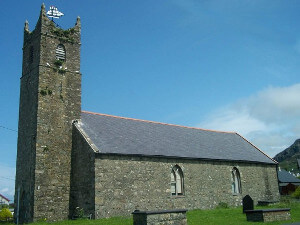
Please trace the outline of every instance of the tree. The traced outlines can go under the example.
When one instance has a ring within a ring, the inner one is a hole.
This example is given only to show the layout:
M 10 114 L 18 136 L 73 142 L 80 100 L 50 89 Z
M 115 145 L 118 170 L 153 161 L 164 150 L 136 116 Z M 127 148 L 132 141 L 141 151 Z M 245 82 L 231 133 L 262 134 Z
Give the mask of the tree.
M 0 221 L 7 221 L 11 219 L 12 219 L 13 215 L 12 217 L 12 214 L 8 208 L 2 208 L 2 210 L 0 212 Z

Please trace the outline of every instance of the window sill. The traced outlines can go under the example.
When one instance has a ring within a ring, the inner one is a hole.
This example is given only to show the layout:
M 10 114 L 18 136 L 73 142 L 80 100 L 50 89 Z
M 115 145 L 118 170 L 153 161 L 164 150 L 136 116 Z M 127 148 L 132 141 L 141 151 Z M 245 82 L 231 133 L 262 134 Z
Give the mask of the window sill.
M 243 194 L 239 193 L 234 193 L 231 195 L 236 196 L 241 196 Z
M 171 195 L 172 198 L 185 198 L 185 195 Z

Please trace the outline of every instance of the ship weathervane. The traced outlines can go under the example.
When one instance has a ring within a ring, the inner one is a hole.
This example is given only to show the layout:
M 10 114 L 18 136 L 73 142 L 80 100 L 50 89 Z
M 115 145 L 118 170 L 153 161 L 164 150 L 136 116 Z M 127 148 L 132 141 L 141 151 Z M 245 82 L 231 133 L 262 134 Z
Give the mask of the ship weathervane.
M 48 11 L 47 12 L 48 17 L 52 18 L 52 20 L 54 23 L 54 19 L 53 21 L 54 17 L 55 19 L 59 19 L 60 17 L 64 16 L 64 13 L 60 12 L 57 8 L 58 7 L 52 6 L 50 6 L 50 10 Z

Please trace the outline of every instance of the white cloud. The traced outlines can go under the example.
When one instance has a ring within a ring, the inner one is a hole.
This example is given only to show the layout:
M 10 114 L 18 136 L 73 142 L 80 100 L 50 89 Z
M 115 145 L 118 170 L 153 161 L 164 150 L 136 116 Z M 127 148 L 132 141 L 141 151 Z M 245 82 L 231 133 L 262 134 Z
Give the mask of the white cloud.
M 265 124 L 258 120 L 250 116 L 249 113 L 244 110 L 240 111 L 233 109 L 229 107 L 230 108 L 224 108 L 220 110 L 217 112 L 215 112 L 213 116 L 215 118 L 208 119 L 208 121 L 202 123 L 201 126 L 202 127 L 213 129 L 228 131 L 238 131 L 242 133 L 249 133 L 253 131 L 263 130 L 267 128 L 266 127 Z M 241 126 L 242 123 L 245 126 Z
M 240 100 L 232 104 L 220 109 L 213 113 L 198 125 L 203 128 L 228 131 L 235 131 L 244 136 L 254 144 L 271 156 L 273 156 L 292 144 L 296 139 L 300 138 L 300 83 L 286 87 L 269 87 L 248 98 Z
M 270 123 L 279 122 L 277 123 L 287 122 L 291 122 L 292 120 L 299 119 L 300 113 L 300 103 L 299 99 L 300 95 L 300 84 L 296 84 L 288 87 L 271 87 L 258 93 L 258 94 L 250 98 L 248 102 L 248 108 L 253 117 L 257 118 L 263 121 Z

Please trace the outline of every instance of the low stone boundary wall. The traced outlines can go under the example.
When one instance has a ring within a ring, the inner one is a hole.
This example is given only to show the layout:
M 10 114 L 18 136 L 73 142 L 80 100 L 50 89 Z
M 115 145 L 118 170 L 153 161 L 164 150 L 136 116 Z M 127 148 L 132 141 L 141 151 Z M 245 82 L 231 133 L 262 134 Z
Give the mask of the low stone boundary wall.
M 246 210 L 245 212 L 247 217 L 247 221 L 251 221 L 256 222 L 261 221 L 265 222 L 278 221 L 285 220 L 289 220 L 291 219 L 290 212 L 290 208 L 283 208 L 281 209 L 270 209 L 252 210 Z
M 151 211 L 142 211 L 136 210 L 132 213 L 133 215 L 133 225 L 183 225 L 187 225 L 186 212 L 188 211 L 185 209 L 174 209 L 176 210 L 171 210 Z

